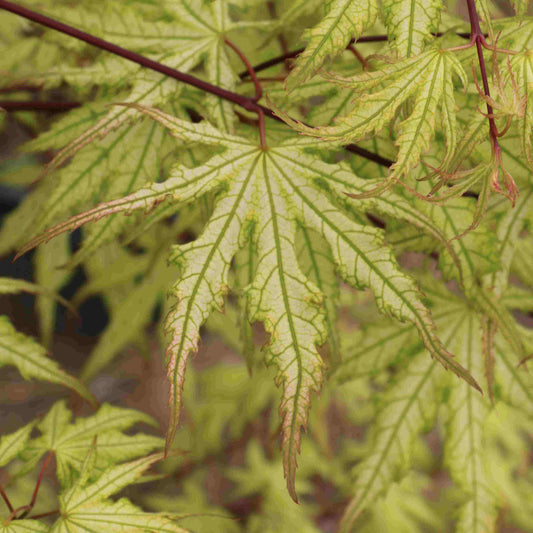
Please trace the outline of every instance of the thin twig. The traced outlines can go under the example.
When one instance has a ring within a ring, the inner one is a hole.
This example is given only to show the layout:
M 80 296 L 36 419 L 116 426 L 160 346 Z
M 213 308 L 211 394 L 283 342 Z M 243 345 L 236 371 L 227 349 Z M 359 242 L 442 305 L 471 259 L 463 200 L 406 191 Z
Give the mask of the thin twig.
M 14 512 L 25 511 L 17 518 L 21 519 L 25 518 L 31 511 L 35 505 L 45 472 L 51 459 L 53 455 L 53 451 L 49 451 L 43 462 L 34 490 L 30 503 L 15 510 Z
M 289 59 L 293 59 L 302 53 L 306 49 L 302 47 L 265 61 L 254 66 L 254 69 L 256 73 L 267 69 L 280 63 L 282 63 Z M 351 39 L 348 46 L 355 44 L 379 42 L 384 42 L 388 41 L 387 35 L 375 35 L 371 36 L 363 36 L 357 39 Z M 457 32 L 455 35 L 459 37 L 468 39 L 470 37 L 470 33 Z M 247 71 L 243 71 L 238 75 L 242 79 L 246 78 L 249 75 Z M 445 34 L 440 32 L 432 34 L 435 37 L 440 37 Z
M 29 517 L 31 519 L 35 520 L 43 518 L 57 514 L 60 512 L 60 509 L 54 509 L 54 510 Z
M 368 69 L 368 63 L 362 54 L 357 50 L 353 44 L 349 44 L 347 48 L 356 58 L 361 64 L 364 70 Z
M 231 41 L 227 38 L 224 39 L 225 44 L 229 46 L 239 57 L 244 64 L 247 69 L 247 71 L 254 84 L 256 93 L 254 99 L 256 102 L 260 100 L 262 96 L 262 89 L 254 69 L 253 67 L 243 52 Z
M 244 53 L 232 42 L 229 39 L 225 38 L 225 42 L 239 57 L 246 67 L 254 84 L 255 90 L 255 95 L 254 99 L 256 103 L 262 98 L 262 89 L 252 65 L 248 60 Z M 257 109 L 256 111 L 258 119 L 261 149 L 266 150 L 266 135 L 264 119 L 264 114 L 261 109 Z
M 0 484 L 0 494 L 2 498 L 6 504 L 11 514 L 14 510 L 12 505 L 9 499 L 2 486 Z

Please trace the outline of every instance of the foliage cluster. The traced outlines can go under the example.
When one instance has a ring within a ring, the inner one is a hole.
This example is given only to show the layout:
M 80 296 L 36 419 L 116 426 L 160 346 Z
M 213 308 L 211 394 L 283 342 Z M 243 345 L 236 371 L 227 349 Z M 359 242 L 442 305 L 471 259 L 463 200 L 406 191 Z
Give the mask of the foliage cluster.
M 0 366 L 16 366 L 22 376 L 68 386 L 78 397 L 56 402 L 45 416 L 3 435 L 0 441 L 0 493 L 9 511 L 0 524 L 0 532 L 321 531 L 446 531 L 488 533 L 511 524 L 525 530 L 533 524 L 532 489 L 529 451 L 533 409 L 533 378 L 528 366 L 533 346 L 533 172 L 533 17 L 527 16 L 528 2 L 413 0 L 79 0 L 28 0 L 23 6 L 0 0 L 2 121 L 7 131 L 16 123 L 31 133 L 19 159 L 2 166 L 1 182 L 26 190 L 23 199 L 0 227 L 0 253 L 33 253 L 34 282 L 0 278 L 0 293 L 34 293 L 42 343 L 16 330 L 7 315 L 0 318 Z M 170 416 L 165 442 L 147 413 L 101 402 L 95 384 L 132 343 L 144 353 L 155 335 L 166 350 Z M 57 305 L 76 306 L 97 293 L 105 303 L 110 320 L 76 379 L 64 371 L 45 347 L 52 347 Z M 228 457 L 234 443 L 241 442 L 241 460 L 220 474 L 230 489 L 226 502 L 258 496 L 260 501 L 241 514 L 206 496 L 206 468 L 213 457 Z M 201 335 L 217 335 L 242 358 L 201 370 L 188 361 L 198 350 Z M 70 304 L 57 295 L 81 267 L 86 279 Z M 445 488 L 434 485 L 438 473 L 450 476 Z M 74 248 L 68 234 L 76 229 L 82 242 Z M 140 483 L 152 483 L 149 496 L 134 488 Z M 42 481 L 54 463 L 56 480 Z M 279 434 L 281 457 L 273 444 Z

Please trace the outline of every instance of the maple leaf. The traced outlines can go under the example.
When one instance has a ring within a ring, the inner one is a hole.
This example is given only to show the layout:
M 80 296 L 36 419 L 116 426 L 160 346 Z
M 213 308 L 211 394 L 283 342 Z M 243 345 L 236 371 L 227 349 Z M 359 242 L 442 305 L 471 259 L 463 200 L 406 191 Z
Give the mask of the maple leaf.
M 370 0 L 330 0 L 326 5 L 327 13 L 325 17 L 317 26 L 305 33 L 303 38 L 309 42 L 306 49 L 298 58 L 285 83 L 288 88 L 294 88 L 311 76 L 315 74 L 328 58 L 332 59 L 347 47 L 351 38 L 357 38 L 368 28 L 374 24 L 378 13 L 378 4 Z
M 27 444 L 21 454 L 26 463 L 21 472 L 26 472 L 32 468 L 44 453 L 53 451 L 56 461 L 56 470 L 58 478 L 63 487 L 69 487 L 77 476 L 85 458 L 92 445 L 94 437 L 98 437 L 98 454 L 92 469 L 99 473 L 119 461 L 143 455 L 162 446 L 164 442 L 160 438 L 144 434 L 128 435 L 121 433 L 136 423 L 142 422 L 154 425 L 154 421 L 148 416 L 138 411 L 103 405 L 94 416 L 78 419 L 73 423 L 69 423 L 72 415 L 63 402 L 57 402 L 37 426 L 41 434 Z
M 440 109 L 447 141 L 447 158 L 454 152 L 456 144 L 456 127 L 453 77 L 458 76 L 466 85 L 466 75 L 462 66 L 453 53 L 433 48 L 417 55 L 386 66 L 379 71 L 359 74 L 351 78 L 331 77 L 332 81 L 355 91 L 357 97 L 357 103 L 348 115 L 336 118 L 336 125 L 312 128 L 290 118 L 283 112 L 275 109 L 277 114 L 294 129 L 308 135 L 335 142 L 348 143 L 362 139 L 370 134 L 379 132 L 394 118 L 400 107 L 409 99 L 414 98 L 408 117 L 398 124 L 398 134 L 396 141 L 398 152 L 395 162 L 390 170 L 390 175 L 396 179 L 400 179 L 419 163 L 421 156 L 428 148 L 435 131 L 437 111 Z
M 448 377 L 436 363 L 423 355 L 423 347 L 415 348 L 408 338 L 413 335 L 413 326 L 392 326 L 384 330 L 384 326 L 375 324 L 365 331 L 366 345 L 360 346 L 355 342 L 351 353 L 339 367 L 333 378 L 345 382 L 352 376 L 357 379 L 364 375 L 380 375 L 380 370 L 393 364 L 401 369 L 379 404 L 379 414 L 364 458 L 355 468 L 355 496 L 344 515 L 342 531 L 351 531 L 355 521 L 390 484 L 397 476 L 408 468 L 412 460 L 411 450 L 418 435 L 432 427 L 438 414 L 444 410 L 447 427 L 445 438 L 445 460 L 453 479 L 469 496 L 459 511 L 458 531 L 487 531 L 494 522 L 501 499 L 492 488 L 486 467 L 483 427 L 491 411 L 490 399 L 475 393 L 470 395 L 471 388 Z M 481 314 L 472 310 L 467 302 L 456 297 L 431 279 L 431 286 L 424 286 L 425 292 L 436 309 L 435 318 L 444 341 L 474 375 L 483 372 L 484 364 L 481 329 Z M 499 400 L 511 405 L 528 405 L 528 412 L 533 406 L 531 393 L 533 384 L 527 372 L 518 370 L 516 366 L 518 358 L 511 346 L 499 336 L 495 353 L 495 382 L 499 384 Z M 447 399 L 439 406 L 441 396 Z
M 98 448 L 93 443 L 85 457 L 80 469 L 80 475 L 71 488 L 60 495 L 60 510 L 61 516 L 53 525 L 50 531 L 56 533 L 75 531 L 84 532 L 93 532 L 105 527 L 106 531 L 117 532 L 145 533 L 146 532 L 185 533 L 187 532 L 162 514 L 154 513 L 146 513 L 124 498 L 113 502 L 109 497 L 136 480 L 153 464 L 163 458 L 162 454 L 150 455 L 129 463 L 122 464 L 108 468 L 95 481 L 89 481 L 94 477 Z
M 90 66 L 60 67 L 55 73 L 48 69 L 43 80 L 36 73 L 28 79 L 54 86 L 65 80 L 72 86 L 82 89 L 96 83 L 101 87 L 114 87 L 114 93 L 98 95 L 96 102 L 89 103 L 56 123 L 48 133 L 27 144 L 26 150 L 45 150 L 59 147 L 63 148 L 49 166 L 49 171 L 56 169 L 72 156 L 76 156 L 68 166 L 53 174 L 56 183 L 46 182 L 26 199 L 24 208 L 2 227 L 4 249 L 13 246 L 21 232 L 30 231 L 35 234 L 86 204 L 89 189 L 94 201 L 119 197 L 127 194 L 158 173 L 161 160 L 168 154 L 168 146 L 164 143 L 162 130 L 154 123 L 130 124 L 141 116 L 127 107 L 114 107 L 109 111 L 108 103 L 115 101 L 159 105 L 174 101 L 184 89 L 174 80 L 106 54 L 100 54 Z M 65 20 L 94 34 L 147 55 L 185 73 L 204 63 L 208 81 L 234 90 L 237 78 L 231 65 L 224 39 L 252 25 L 246 21 L 235 22 L 230 20 L 227 3 L 220 0 L 207 4 L 191 0 L 167 3 L 164 7 L 169 19 L 165 22 L 145 19 L 139 10 L 106 5 L 105 15 L 92 6 L 81 6 L 75 10 L 59 7 L 53 10 Z M 72 264 L 78 264 L 91 255 L 96 248 L 113 240 L 127 226 L 127 219 L 113 217 L 90 230 L 83 247 L 72 260 Z M 224 130 L 233 130 L 236 117 L 230 103 L 211 96 L 201 110 Z M 112 132 L 126 122 L 130 126 L 117 134 Z M 60 45 L 71 42 L 60 36 Z M 116 98 L 118 84 L 123 91 Z M 98 145 L 91 144 L 97 140 L 102 142 Z M 176 34 L 176 25 L 181 28 Z
M 283 388 L 281 408 L 284 460 L 289 491 L 295 500 L 294 480 L 301 428 L 306 426 L 311 393 L 319 391 L 323 378 L 324 364 L 315 347 L 326 340 L 325 314 L 322 308 L 323 294 L 302 272 L 294 245 L 297 221 L 319 233 L 328 242 L 341 277 L 357 288 L 370 287 L 376 296 L 379 308 L 384 312 L 415 324 L 433 356 L 477 388 L 477 383 L 443 348 L 435 332 L 429 313 L 420 300 L 415 286 L 409 278 L 400 272 L 390 252 L 382 247 L 380 230 L 356 223 L 336 205 L 344 190 L 328 190 L 326 183 L 338 181 L 344 187 L 356 187 L 357 179 L 351 172 L 318 162 L 304 152 L 316 146 L 316 141 L 290 138 L 278 146 L 265 151 L 250 140 L 225 134 L 206 124 L 191 124 L 154 109 L 137 108 L 163 124 L 175 136 L 188 142 L 207 143 L 226 147 L 226 151 L 209 159 L 205 164 L 191 169 L 176 166 L 166 181 L 138 191 L 127 197 L 103 204 L 86 213 L 74 217 L 27 244 L 26 250 L 55 235 L 110 214 L 151 208 L 169 197 L 183 205 L 208 192 L 220 191 L 214 211 L 198 239 L 187 245 L 174 247 L 171 260 L 181 268 L 181 278 L 171 291 L 177 298 L 177 305 L 167 316 L 167 328 L 172 335 L 167 353 L 171 393 L 172 418 L 167 440 L 167 448 L 175 434 L 187 359 L 197 350 L 200 327 L 214 310 L 222 308 L 231 259 L 251 238 L 257 255 L 252 279 L 246 290 L 249 321 L 263 321 L 270 336 L 266 357 L 267 364 L 275 364 L 278 369 L 278 382 Z M 402 216 L 416 218 L 417 214 L 390 204 L 390 196 L 379 201 L 385 210 L 401 209 Z
M 94 397 L 80 381 L 61 370 L 56 362 L 46 356 L 46 349 L 31 338 L 17 331 L 13 326 L 7 316 L 3 315 L 0 318 L 0 366 L 15 365 L 25 379 L 35 378 L 63 385 L 75 391 L 82 397 L 94 404 Z M 27 282 L 15 280 L 9 282 L 9 291 L 14 290 L 13 286 L 17 284 L 17 292 L 22 284 L 26 288 Z
M 533 387 L 528 373 L 533 337 L 517 318 L 533 309 L 530 230 L 532 224 L 531 149 L 532 24 L 522 0 L 512 3 L 520 17 L 490 21 L 492 5 L 488 0 L 468 0 L 472 37 L 493 50 L 492 79 L 479 49 L 459 40 L 465 22 L 444 11 L 441 0 L 345 0 L 269 2 L 270 21 L 261 21 L 267 10 L 260 0 L 132 0 L 122 7 L 111 0 L 98 1 L 41 0 L 38 7 L 81 29 L 182 72 L 191 72 L 236 96 L 228 100 L 184 85 L 54 32 L 42 31 L 1 11 L 3 55 L 0 60 L 1 92 L 34 84 L 31 94 L 68 95 L 82 104 L 26 145 L 26 151 L 60 150 L 16 212 L 8 217 L 0 233 L 0 251 L 36 247 L 36 280 L 48 290 L 0 279 L 0 292 L 36 291 L 44 344 L 51 342 L 56 301 L 49 297 L 69 280 L 75 266 L 81 265 L 88 279 L 73 303 L 100 293 L 111 318 L 81 374 L 89 380 L 131 341 L 145 347 L 153 310 L 161 303 L 170 337 L 167 353 L 172 413 L 166 451 L 172 443 L 183 402 L 191 421 L 177 441 L 192 446 L 195 463 L 223 450 L 224 437 L 244 435 L 244 427 L 269 408 L 275 389 L 256 368 L 261 355 L 281 389 L 282 465 L 266 459 L 253 442 L 248 448 L 248 472 L 230 473 L 240 496 L 260 493 L 265 505 L 250 517 L 249 527 L 267 531 L 284 526 L 314 531 L 315 503 L 291 507 L 279 473 L 283 465 L 290 495 L 309 494 L 318 475 L 354 497 L 341 525 L 347 532 L 367 508 L 373 517 L 363 529 L 415 531 L 419 519 L 438 531 L 447 527 L 421 501 L 425 475 L 410 474 L 395 484 L 418 459 L 419 436 L 436 424 L 443 429 L 443 459 L 458 493 L 455 518 L 458 531 L 490 532 L 504 506 L 518 524 L 531 524 L 529 481 L 514 479 L 527 450 L 525 416 L 531 417 Z M 146 514 L 127 500 L 111 501 L 115 491 L 135 481 L 157 455 L 120 466 L 116 464 L 164 446 L 157 436 L 123 434 L 132 423 L 150 421 L 140 413 L 103 406 L 95 415 L 73 422 L 65 404 L 57 403 L 38 426 L 31 424 L 0 440 L 0 464 L 21 458 L 25 474 L 47 451 L 56 454 L 62 509 L 52 531 L 181 531 L 168 514 Z M 325 414 L 341 385 L 353 388 L 345 411 L 353 423 L 369 425 L 368 449 L 328 450 Z M 203 326 L 244 355 L 252 378 L 245 387 L 245 366 L 207 371 L 185 370 L 190 356 L 197 352 Z M 227 39 L 235 39 L 252 64 L 276 66 L 276 75 L 254 83 L 254 98 L 227 45 L 243 57 Z M 30 358 L 3 354 L 22 369 L 30 362 L 44 363 L 56 379 L 68 379 L 6 321 L 6 337 L 26 347 Z M 264 125 L 257 82 L 267 87 L 286 122 L 310 137 L 300 138 L 282 124 Z M 411 250 L 443 279 L 419 275 L 421 287 L 399 269 L 394 256 Z M 387 44 L 365 44 L 373 55 L 358 63 L 343 49 L 366 31 Z M 0 526 L 6 532 L 51 530 L 38 521 L 18 519 Z M 329 365 L 335 391 L 327 389 L 314 413 L 310 411 L 311 396 L 321 388 Z M 484 87 L 467 84 L 464 70 L 473 58 L 479 63 Z M 261 354 L 254 343 L 254 320 L 264 323 L 269 338 Z M 353 140 L 375 153 L 360 157 L 360 146 L 345 160 L 336 148 Z M 233 109 L 235 103 L 258 114 L 262 142 L 258 146 L 250 117 Z M 289 71 L 286 58 L 297 56 L 286 47 L 300 36 L 307 44 Z M 348 304 L 360 328 L 346 336 L 341 325 Z M 338 278 L 357 289 L 369 288 L 378 306 L 368 313 L 367 296 L 348 291 Z M 310 425 L 311 437 L 303 447 L 298 484 L 294 481 L 302 430 Z M 64 232 L 82 227 L 83 243 L 74 253 Z M 490 191 L 506 193 L 515 205 L 510 211 Z M 191 494 L 203 493 L 203 474 L 191 481 Z M 34 131 L 43 123 L 29 114 L 20 119 Z M 484 378 L 486 395 L 479 396 L 475 379 Z M 453 370 L 473 387 L 443 371 L 440 364 Z M 401 180 L 406 188 L 392 193 L 387 187 Z M 311 79 L 326 64 L 334 73 Z M 482 101 L 488 104 L 487 117 L 475 111 Z M 346 473 L 356 460 L 354 484 Z M 523 285 L 508 284 L 511 272 Z M 457 78 L 467 94 L 455 91 Z M 379 319 L 378 311 L 398 320 Z M 176 298 L 161 301 L 168 290 Z M 234 386 L 225 394 L 221 383 Z
M 27 519 L 21 520 L 12 521 L 7 524 L 0 524 L 0 533 L 47 533 L 50 531 L 49 526 L 37 520 L 32 520 Z
M 384 0 L 382 11 L 392 48 L 402 57 L 416 56 L 422 52 L 425 44 L 432 39 L 431 33 L 437 31 L 443 4 L 441 0 Z

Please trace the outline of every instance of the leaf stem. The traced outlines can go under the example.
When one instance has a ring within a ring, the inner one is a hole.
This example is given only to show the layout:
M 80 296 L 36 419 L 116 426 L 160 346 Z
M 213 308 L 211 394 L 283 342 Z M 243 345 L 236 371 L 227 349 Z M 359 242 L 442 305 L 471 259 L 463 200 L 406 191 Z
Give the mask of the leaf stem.
M 43 518 L 57 514 L 60 512 L 60 509 L 54 509 L 54 510 L 43 513 L 29 517 L 30 519 L 35 520 Z
M 21 507 L 13 512 L 17 512 L 23 510 L 24 512 L 17 518 L 21 519 L 25 518 L 31 511 L 35 505 L 41 484 L 46 470 L 53 455 L 53 451 L 49 451 L 44 460 L 35 486 L 31 501 L 28 505 Z
M 257 102 L 262 98 L 262 88 L 253 67 L 244 53 L 231 41 L 226 37 L 224 41 L 239 57 L 246 67 L 254 84 L 255 90 L 255 94 L 254 101 Z M 261 149 L 266 150 L 266 136 L 264 118 L 264 113 L 259 107 L 256 111 L 258 118 Z
M 364 56 L 357 50 L 353 44 L 349 44 L 347 48 L 355 57 L 361 64 L 363 69 L 363 70 L 367 70 L 369 65 Z
M 256 102 L 260 100 L 262 96 L 262 89 L 254 69 L 245 55 L 232 41 L 227 38 L 224 39 L 225 44 L 229 46 L 239 57 L 244 64 L 247 69 L 247 71 L 254 84 L 256 93 L 254 99 Z
M 9 498 L 5 492 L 3 487 L 0 484 L 0 495 L 6 504 L 11 514 L 14 510 Z

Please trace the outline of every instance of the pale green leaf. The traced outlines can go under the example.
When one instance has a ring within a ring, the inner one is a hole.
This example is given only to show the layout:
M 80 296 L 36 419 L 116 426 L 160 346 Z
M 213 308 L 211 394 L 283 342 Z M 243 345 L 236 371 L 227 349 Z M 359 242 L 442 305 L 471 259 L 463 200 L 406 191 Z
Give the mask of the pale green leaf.
M 0 440 L 0 466 L 4 466 L 17 456 L 25 447 L 32 431 L 35 425 L 35 421 L 10 434 L 2 436 Z
M 163 442 L 162 438 L 142 434 L 126 435 L 122 432 L 137 423 L 142 422 L 150 424 L 154 423 L 150 417 L 138 411 L 103 405 L 95 415 L 85 418 L 80 418 L 71 424 L 70 420 L 72 415 L 63 402 L 57 402 L 38 427 L 42 435 L 30 443 L 25 453 L 31 464 L 37 461 L 42 454 L 52 450 L 56 459 L 56 469 L 58 478 L 63 486 L 69 486 L 76 477 L 91 446 L 94 438 L 98 437 L 98 451 L 95 461 L 95 467 L 99 472 L 119 461 L 143 455 L 162 446 Z
M 419 54 L 423 51 L 424 47 L 432 38 L 431 32 L 437 32 L 443 5 L 442 0 L 382 0 L 382 12 L 393 49 L 402 57 L 408 57 Z
M 34 378 L 62 385 L 72 389 L 91 403 L 95 401 L 92 395 L 80 381 L 61 370 L 56 362 L 46 356 L 46 350 L 34 340 L 17 331 L 6 316 L 0 316 L 0 366 L 11 365 L 16 366 L 22 376 L 26 379 Z
M 379 71 L 360 74 L 352 78 L 335 78 L 334 81 L 359 93 L 357 103 L 348 115 L 336 118 L 336 125 L 313 128 L 304 125 L 288 117 L 280 111 L 275 111 L 291 126 L 305 134 L 331 141 L 347 143 L 359 140 L 373 133 L 378 133 L 394 118 L 401 105 L 409 99 L 415 98 L 406 119 L 399 123 L 396 144 L 398 152 L 395 162 L 389 172 L 394 179 L 400 179 L 419 163 L 421 157 L 428 148 L 435 131 L 437 114 L 439 109 L 444 121 L 448 147 L 448 159 L 455 150 L 455 113 L 453 99 L 453 78 L 458 75 L 463 81 L 466 76 L 463 68 L 453 53 L 435 49 L 430 49 L 421 54 L 384 67 Z
M 328 58 L 332 59 L 346 48 L 351 38 L 357 38 L 368 28 L 374 24 L 378 11 L 377 1 L 369 0 L 328 0 L 324 3 L 328 13 L 318 25 L 304 34 L 304 39 L 308 41 L 306 49 L 298 58 L 286 82 L 287 87 L 293 88 L 315 74 Z
M 493 531 L 498 511 L 496 503 L 497 492 L 487 475 L 484 459 L 484 424 L 489 411 L 488 399 L 478 394 L 472 394 L 471 389 L 458 382 L 453 382 L 448 407 L 447 433 L 444 450 L 444 458 L 452 478 L 465 492 L 465 502 L 459 509 L 456 531 L 468 533 Z M 479 374 L 483 369 L 480 323 L 473 315 L 467 315 L 460 323 L 452 344 L 461 350 L 461 360 L 472 373 Z
M 24 519 L 26 520 L 18 520 L 12 521 L 7 524 L 0 524 L 0 533 L 47 533 L 50 531 L 49 526 L 37 520 Z
M 413 357 L 408 366 L 399 376 L 383 400 L 369 445 L 369 450 L 362 462 L 355 467 L 356 490 L 355 496 L 344 514 L 341 531 L 351 531 L 354 523 L 362 512 L 379 494 L 383 492 L 398 475 L 411 465 L 413 442 L 424 429 L 431 427 L 437 410 L 437 401 L 441 388 L 449 381 L 440 368 L 422 353 L 418 353 Z M 439 323 L 443 328 L 447 344 L 453 339 L 456 331 L 464 317 L 464 313 L 455 301 L 447 305 L 444 300 L 440 300 L 442 314 Z M 369 355 L 374 351 L 375 347 L 371 345 Z M 399 334 L 403 334 L 402 329 L 397 328 Z M 465 388 L 472 389 L 465 384 Z
M 334 260 L 343 279 L 357 288 L 371 287 L 381 311 L 414 324 L 433 357 L 477 388 L 477 383 L 448 353 L 436 335 L 434 325 L 412 280 L 400 272 L 390 250 L 382 246 L 382 233 L 377 229 L 353 222 L 323 184 L 324 176 L 339 176 L 350 183 L 348 170 L 318 164 L 305 150 L 315 147 L 320 141 L 292 138 L 266 152 L 243 138 L 228 135 L 205 124 L 193 125 L 153 109 L 138 107 L 145 113 L 159 121 L 181 140 L 226 146 L 227 150 L 195 168 L 175 167 L 169 179 L 73 218 L 30 243 L 26 249 L 47 238 L 104 215 L 150 207 L 167 197 L 180 202 L 190 201 L 211 190 L 219 190 L 214 210 L 198 239 L 186 245 L 176 247 L 170 259 L 180 267 L 181 277 L 172 290 L 178 301 L 168 314 L 167 325 L 171 338 L 167 353 L 171 392 L 172 417 L 167 442 L 168 449 L 176 430 L 186 364 L 189 356 L 197 351 L 199 329 L 213 311 L 222 308 L 224 296 L 228 289 L 228 268 L 235 254 L 252 238 L 257 255 L 254 267 L 255 274 L 246 292 L 249 320 L 261 320 L 270 336 L 265 359 L 278 367 L 278 382 L 283 388 L 281 408 L 285 473 L 290 493 L 296 499 L 294 480 L 301 428 L 306 426 L 311 393 L 320 390 L 324 366 L 316 347 L 328 338 L 324 311 L 321 307 L 325 294 L 303 272 L 298 262 L 295 245 L 297 224 L 301 224 L 321 234 L 331 248 Z M 428 224 L 406 205 L 396 208 L 420 224 Z
M 52 527 L 51 531 L 56 533 L 67 532 L 88 532 L 100 531 L 103 527 L 107 531 L 115 533 L 141 533 L 152 532 L 185 533 L 185 531 L 162 514 L 146 513 L 124 498 L 114 502 L 107 498 L 126 486 L 134 482 L 154 463 L 162 459 L 162 454 L 157 454 L 145 457 L 132 462 L 109 468 L 95 481 L 86 483 L 92 476 L 94 465 L 94 458 L 100 446 L 92 446 L 82 466 L 81 476 L 73 487 L 60 496 L 61 516 Z
M 500 296 L 507 286 L 510 269 L 516 247 L 516 242 L 520 232 L 523 228 L 526 218 L 531 211 L 533 206 L 533 188 L 523 192 L 514 208 L 507 213 L 499 223 L 497 235 L 499 240 L 500 269 L 495 273 L 484 278 L 484 286 L 493 290 L 496 296 Z

